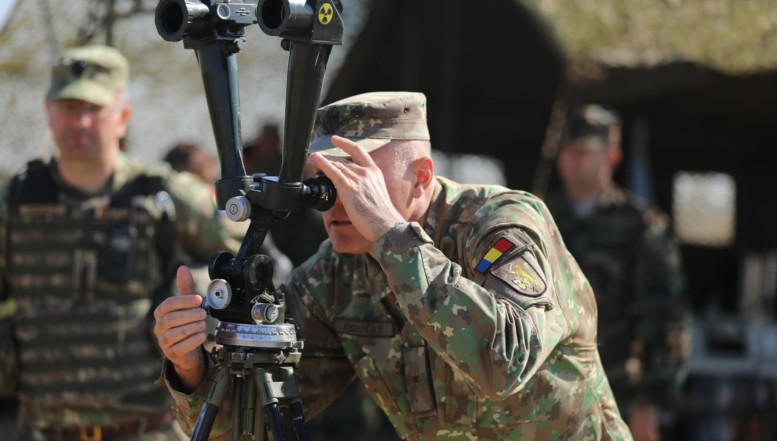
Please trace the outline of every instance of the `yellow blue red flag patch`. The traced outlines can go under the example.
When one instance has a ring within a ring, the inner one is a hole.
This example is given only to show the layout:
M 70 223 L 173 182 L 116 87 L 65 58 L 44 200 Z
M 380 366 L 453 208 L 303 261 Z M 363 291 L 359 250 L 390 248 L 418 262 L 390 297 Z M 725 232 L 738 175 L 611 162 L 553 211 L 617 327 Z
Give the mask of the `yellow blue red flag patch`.
M 476 267 L 476 271 L 483 273 L 490 269 L 493 264 L 501 257 L 509 251 L 513 249 L 516 245 L 506 238 L 502 237 L 496 242 L 481 260 Z

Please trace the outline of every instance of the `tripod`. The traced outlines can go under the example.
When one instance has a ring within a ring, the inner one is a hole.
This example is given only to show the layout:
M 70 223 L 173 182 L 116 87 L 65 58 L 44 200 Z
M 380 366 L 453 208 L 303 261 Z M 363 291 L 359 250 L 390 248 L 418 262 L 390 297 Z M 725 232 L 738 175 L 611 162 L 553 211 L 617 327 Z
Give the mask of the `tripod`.
M 211 280 L 202 306 L 213 316 L 221 319 L 215 333 L 215 342 L 222 346 L 213 350 L 216 366 L 206 400 L 199 414 L 191 439 L 201 441 L 208 438 L 219 410 L 231 391 L 232 429 L 232 441 L 262 441 L 266 439 L 267 427 L 271 428 L 274 441 L 285 441 L 294 432 L 298 441 L 310 441 L 305 428 L 302 404 L 294 377 L 294 368 L 302 357 L 303 342 L 298 340 L 294 324 L 286 316 L 285 294 L 275 290 L 272 280 L 273 264 L 271 257 L 257 253 L 275 218 L 269 211 L 252 209 L 244 196 L 230 198 L 226 205 L 228 215 L 232 218 L 251 217 L 251 223 L 237 257 L 225 252 L 217 253 L 208 264 Z M 319 208 L 328 208 L 335 199 L 334 190 L 330 182 L 316 178 L 301 183 L 303 194 L 316 196 L 300 199 Z M 255 178 L 267 179 L 260 175 Z
M 307 441 L 301 402 L 294 377 L 294 367 L 299 362 L 303 345 L 297 338 L 295 327 L 286 317 L 286 304 L 283 292 L 276 292 L 272 282 L 272 260 L 261 253 L 261 246 L 272 223 L 307 205 L 325 212 L 334 204 L 336 196 L 334 185 L 325 176 L 302 181 L 303 173 L 325 71 L 332 45 L 341 44 L 343 29 L 340 0 L 259 0 L 257 4 L 246 0 L 160 0 L 155 12 L 155 23 L 160 37 L 171 42 L 183 40 L 185 48 L 196 50 L 218 152 L 222 178 L 216 182 L 217 203 L 232 221 L 252 221 L 236 257 L 224 252 L 216 254 L 210 261 L 209 274 L 212 280 L 203 306 L 211 316 L 220 320 L 214 340 L 222 346 L 213 352 L 217 365 L 206 402 L 201 409 L 191 440 L 206 440 L 227 395 L 232 396 L 232 441 L 263 441 L 270 426 L 275 441 L 286 441 L 285 433 L 295 432 L 299 441 Z M 246 175 L 242 159 L 236 55 L 244 45 L 244 27 L 256 23 L 269 35 L 283 37 L 281 47 L 289 53 L 284 146 L 279 176 Z
M 298 441 L 310 441 L 305 428 L 302 407 L 292 369 L 300 359 L 302 342 L 297 340 L 293 325 L 268 326 L 248 325 L 220 322 L 218 332 L 222 342 L 239 344 L 239 346 L 223 346 L 213 351 L 218 363 L 206 401 L 200 413 L 191 440 L 206 440 L 212 429 L 212 425 L 230 387 L 232 391 L 232 439 L 236 441 L 249 439 L 259 441 L 265 440 L 265 425 L 269 423 L 275 441 L 286 441 L 279 405 L 288 407 Z M 269 420 L 264 419 L 263 407 Z M 286 423 L 286 432 L 290 432 Z M 257 429 L 260 435 L 256 438 Z M 258 409 L 257 402 L 262 405 Z

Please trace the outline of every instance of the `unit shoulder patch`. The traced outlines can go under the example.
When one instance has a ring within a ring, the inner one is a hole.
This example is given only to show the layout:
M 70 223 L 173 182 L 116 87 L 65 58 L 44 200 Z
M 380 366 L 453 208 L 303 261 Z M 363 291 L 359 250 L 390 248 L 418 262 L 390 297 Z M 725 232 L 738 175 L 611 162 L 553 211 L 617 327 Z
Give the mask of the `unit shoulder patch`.
M 522 294 L 532 297 L 538 297 L 545 293 L 547 286 L 546 277 L 542 270 L 540 265 L 536 258 L 531 251 L 525 250 L 491 270 L 491 274 Z

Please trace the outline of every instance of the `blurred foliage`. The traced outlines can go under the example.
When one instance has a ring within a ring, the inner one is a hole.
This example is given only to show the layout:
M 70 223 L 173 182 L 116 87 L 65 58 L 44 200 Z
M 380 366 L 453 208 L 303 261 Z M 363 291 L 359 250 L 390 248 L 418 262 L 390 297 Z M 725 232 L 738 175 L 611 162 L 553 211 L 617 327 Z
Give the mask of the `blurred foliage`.
M 7 73 L 22 73 L 35 63 L 35 57 L 30 56 L 32 51 L 44 50 L 50 58 L 66 47 L 88 44 L 104 44 L 115 46 L 115 37 L 116 27 L 124 20 L 143 14 L 150 16 L 156 6 L 157 0 L 80 0 L 68 2 L 66 7 L 47 0 L 40 0 L 32 13 L 25 13 L 21 3 L 0 36 L 0 44 L 4 49 L 0 58 L 0 69 Z M 19 34 L 29 34 L 23 38 L 19 38 Z
M 572 60 L 592 60 L 612 66 L 647 66 L 680 61 L 690 61 L 731 74 L 745 74 L 777 68 L 777 1 L 767 0 L 518 0 L 537 13 L 559 39 L 562 47 Z

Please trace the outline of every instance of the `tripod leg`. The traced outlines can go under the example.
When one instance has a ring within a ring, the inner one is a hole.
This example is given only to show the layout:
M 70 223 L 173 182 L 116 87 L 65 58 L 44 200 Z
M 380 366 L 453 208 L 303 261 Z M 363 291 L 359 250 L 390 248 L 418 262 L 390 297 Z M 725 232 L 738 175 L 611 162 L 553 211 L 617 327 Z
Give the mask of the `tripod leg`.
M 244 382 L 242 377 L 232 377 L 232 429 L 232 441 L 240 441 L 244 430 L 241 421 L 241 416 L 242 404 L 244 399 L 243 394 L 243 386 Z
M 256 395 L 257 393 L 253 376 L 249 375 L 242 378 L 242 405 L 240 410 L 242 423 L 242 433 L 255 435 L 256 430 L 264 430 L 264 427 L 259 427 L 255 425 L 256 421 L 255 421 Z
M 199 414 L 191 439 L 193 441 L 207 441 L 219 409 L 224 401 L 228 387 L 226 371 L 223 367 L 218 367 L 207 398 Z
M 290 407 L 298 441 L 310 441 L 308 434 L 306 430 L 305 423 L 301 401 L 296 401 L 291 404 Z
M 267 434 L 265 416 L 265 411 L 264 407 L 260 406 L 255 406 L 254 413 L 255 441 L 265 441 L 267 438 Z M 256 396 L 256 391 L 254 391 L 254 396 Z
M 281 414 L 278 408 L 279 397 L 283 396 L 283 383 L 274 381 L 272 374 L 268 369 L 258 368 L 253 372 L 256 379 L 256 388 L 262 400 L 262 404 L 267 412 L 267 416 L 272 430 L 274 441 L 285 441 L 285 437 L 283 434 L 283 424 L 281 424 Z
M 309 441 L 309 437 L 305 427 L 305 423 L 302 406 L 302 403 L 299 397 L 296 381 L 293 375 L 293 368 L 288 366 L 281 368 L 281 376 L 284 382 L 289 384 L 287 397 L 290 401 L 289 409 L 298 441 Z
M 280 413 L 278 406 L 279 401 L 278 396 L 282 395 L 281 391 L 282 387 L 280 383 L 275 383 L 271 372 L 263 368 L 256 368 L 254 372 L 255 376 L 255 383 L 263 405 L 266 411 L 273 435 L 274 441 L 285 441 L 283 429 Z
M 285 441 L 285 439 L 281 422 L 281 418 L 277 403 L 271 402 L 266 405 L 265 408 L 267 412 L 273 433 L 274 441 Z
M 284 431 L 289 433 L 296 432 L 298 441 L 310 441 L 304 425 L 304 419 L 302 407 L 293 373 L 293 368 L 289 366 L 282 366 L 274 370 L 259 368 L 255 369 L 255 382 L 263 404 L 266 410 L 275 441 L 285 441 Z M 280 403 L 289 404 L 285 412 L 286 419 L 283 421 L 279 407 Z M 273 372 L 278 378 L 274 379 Z

